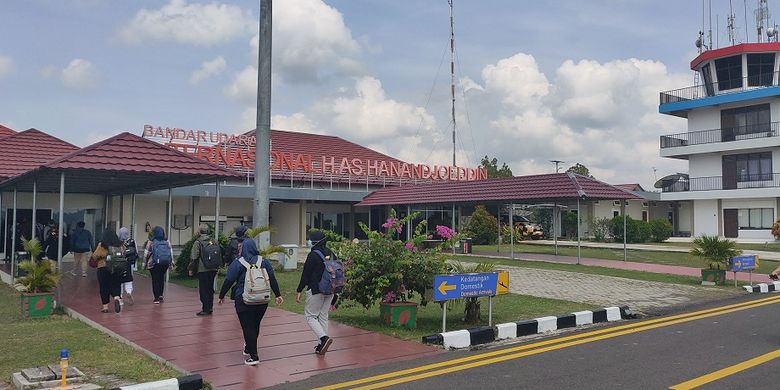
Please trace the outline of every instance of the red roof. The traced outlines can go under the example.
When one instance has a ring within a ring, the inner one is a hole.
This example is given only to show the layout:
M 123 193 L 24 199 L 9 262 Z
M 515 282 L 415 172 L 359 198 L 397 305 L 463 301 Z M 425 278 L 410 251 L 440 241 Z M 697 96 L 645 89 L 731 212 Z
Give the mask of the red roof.
M 632 193 L 592 178 L 571 173 L 557 173 L 475 181 L 471 182 L 451 182 L 413 185 L 380 189 L 366 196 L 357 206 L 416 204 L 435 204 L 461 202 L 532 202 L 563 201 L 581 199 L 602 200 L 640 199 Z
M 271 150 L 275 152 L 301 154 L 310 154 L 317 158 L 323 156 L 334 157 L 335 161 L 339 162 L 344 158 L 352 159 L 357 158 L 365 160 L 381 160 L 386 161 L 403 162 L 399 160 L 365 147 L 335 136 L 314 134 L 279 130 L 270 130 L 271 146 Z
M 11 135 L 16 134 L 16 131 L 8 127 L 4 126 L 0 124 L 0 139 L 7 137 Z
M 780 52 L 780 43 L 776 42 L 765 42 L 763 43 L 744 43 L 703 52 L 690 63 L 690 69 L 695 70 L 703 62 L 714 59 L 747 53 L 766 52 Z
M 36 129 L 30 129 L 18 133 L 14 133 L 0 140 L 0 179 L 6 179 L 29 171 L 78 149 L 78 147 Z

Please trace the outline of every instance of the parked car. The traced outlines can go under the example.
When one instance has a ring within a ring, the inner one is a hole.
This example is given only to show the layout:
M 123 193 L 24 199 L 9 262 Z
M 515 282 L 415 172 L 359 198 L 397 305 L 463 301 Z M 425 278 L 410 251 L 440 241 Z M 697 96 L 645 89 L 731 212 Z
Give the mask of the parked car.
M 539 225 L 532 222 L 526 217 L 516 215 L 512 218 L 515 226 L 520 226 L 524 232 L 525 236 L 533 240 L 538 240 L 543 238 L 544 234 L 543 230 Z M 502 223 L 507 223 L 508 217 L 502 216 Z

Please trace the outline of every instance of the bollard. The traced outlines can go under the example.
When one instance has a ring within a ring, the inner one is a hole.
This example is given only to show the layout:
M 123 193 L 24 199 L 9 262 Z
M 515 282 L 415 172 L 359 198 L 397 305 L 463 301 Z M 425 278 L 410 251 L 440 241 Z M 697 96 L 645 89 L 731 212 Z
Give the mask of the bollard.
M 65 348 L 63 348 L 60 353 L 61 382 L 60 385 L 61 388 L 67 388 L 67 381 L 68 359 L 68 350 Z

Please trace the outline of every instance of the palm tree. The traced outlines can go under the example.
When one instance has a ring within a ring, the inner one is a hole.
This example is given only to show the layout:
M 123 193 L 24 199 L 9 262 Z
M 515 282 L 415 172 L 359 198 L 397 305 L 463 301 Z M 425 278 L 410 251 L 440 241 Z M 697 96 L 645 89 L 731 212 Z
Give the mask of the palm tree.
M 735 241 L 726 239 L 721 239 L 717 236 L 711 236 L 703 235 L 693 240 L 693 247 L 690 252 L 691 255 L 697 256 L 702 258 L 707 262 L 709 269 L 720 270 L 725 270 L 731 258 L 742 254 L 742 250 L 738 249 Z

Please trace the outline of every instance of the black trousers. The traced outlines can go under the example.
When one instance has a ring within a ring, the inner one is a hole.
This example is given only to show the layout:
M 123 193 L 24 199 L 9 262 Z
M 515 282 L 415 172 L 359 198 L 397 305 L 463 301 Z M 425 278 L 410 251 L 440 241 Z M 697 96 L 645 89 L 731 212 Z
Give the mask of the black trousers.
M 110 302 L 111 297 L 120 297 L 120 292 L 121 284 L 116 276 L 108 271 L 106 267 L 97 269 L 97 276 L 99 287 L 101 302 L 104 306 Z
M 245 305 L 240 299 L 236 303 L 236 310 L 243 333 L 244 339 L 246 345 L 244 353 L 245 352 L 249 353 L 251 357 L 256 358 L 258 357 L 257 350 L 257 342 L 260 331 L 260 323 L 268 307 L 268 304 L 258 305 Z
M 165 276 L 168 266 L 158 265 L 150 269 L 152 280 L 152 284 L 154 299 L 157 300 L 161 299 L 163 296 L 165 284 Z
M 200 300 L 202 304 L 202 312 L 212 312 L 213 308 L 214 294 L 214 280 L 218 271 L 207 271 L 205 272 L 198 272 L 199 290 Z

